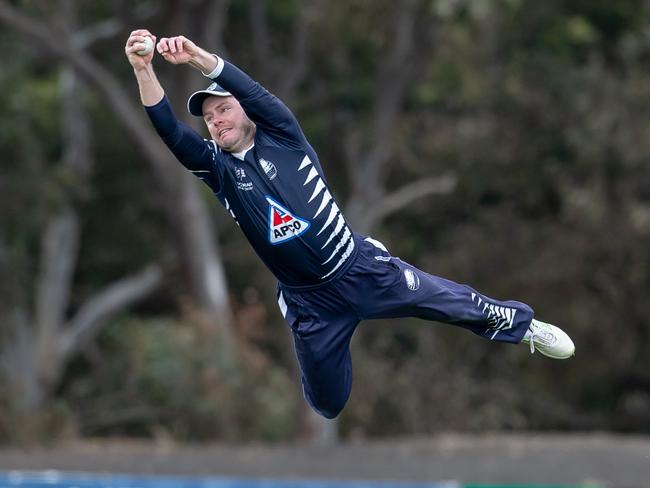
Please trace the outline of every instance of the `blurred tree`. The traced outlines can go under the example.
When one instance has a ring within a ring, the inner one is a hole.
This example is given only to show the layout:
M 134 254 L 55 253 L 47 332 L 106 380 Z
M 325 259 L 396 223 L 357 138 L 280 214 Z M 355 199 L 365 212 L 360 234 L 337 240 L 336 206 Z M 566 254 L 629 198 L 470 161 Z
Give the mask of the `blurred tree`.
M 194 248 L 194 257 L 202 255 L 189 223 L 177 224 L 190 213 L 179 201 L 204 206 L 198 191 L 191 199 L 174 161 L 155 142 L 139 109 L 121 47 L 128 30 L 145 24 L 164 35 L 182 32 L 229 57 L 289 103 L 299 118 L 355 228 L 376 235 L 396 254 L 430 272 L 468 283 L 495 296 L 517 298 L 532 304 L 540 317 L 562 323 L 576 340 L 579 356 L 564 364 L 550 363 L 519 348 L 492 345 L 449 329 L 403 321 L 363 324 L 354 340 L 355 389 L 340 423 L 342 435 L 379 435 L 435 432 L 441 429 L 650 429 L 650 383 L 644 346 L 648 339 L 645 298 L 650 288 L 650 182 L 648 122 L 650 87 L 647 2 L 497 0 L 492 2 L 453 0 L 390 2 L 383 0 L 296 1 L 292 0 L 105 2 L 81 3 L 80 28 L 71 35 L 62 31 L 56 3 L 0 2 L 0 17 L 9 28 L 0 32 L 0 41 L 21 54 L 3 64 L 1 100 L 13 117 L 0 123 L 3 159 L 20 161 L 20 168 L 3 164 L 0 179 L 3 225 L 0 229 L 0 265 L 13 278 L 2 281 L 1 315 L 28 324 L 33 292 L 27 285 L 37 275 L 40 236 L 50 216 L 59 181 L 54 169 L 44 177 L 40 168 L 63 153 L 63 144 L 41 98 L 59 103 L 50 77 L 59 63 L 23 46 L 23 34 L 81 75 L 97 98 L 88 102 L 97 167 L 90 194 L 76 210 L 85 230 L 67 317 L 71 317 L 100 286 L 153 260 L 164 260 L 169 232 L 180 255 Z M 72 366 L 57 395 L 79 413 L 87 433 L 146 433 L 146 414 L 128 423 L 128 415 L 101 415 L 121 401 L 139 413 L 155 410 L 156 399 L 165 401 L 158 423 L 180 437 L 201 437 L 199 426 L 219 396 L 207 384 L 190 382 L 182 395 L 197 395 L 196 404 L 159 393 L 169 386 L 158 372 L 167 370 L 178 382 L 190 377 L 213 378 L 209 347 L 201 350 L 189 373 L 159 350 L 192 358 L 177 332 L 159 344 L 143 331 L 151 322 L 135 320 L 131 333 L 151 359 L 151 370 L 134 360 L 127 368 L 145 383 L 142 402 L 108 391 L 118 387 L 101 365 L 139 356 L 105 332 L 98 341 L 96 357 Z M 287 386 L 281 375 L 298 376 L 291 346 L 274 301 L 274 280 L 254 256 L 224 211 L 209 217 L 194 222 L 213 237 L 216 223 L 228 280 L 241 368 L 238 384 Z M 214 406 L 217 419 L 210 435 L 232 438 L 244 434 L 246 421 L 260 431 L 290 436 L 286 421 L 290 406 L 263 387 L 253 405 L 273 410 L 279 429 L 252 422 L 254 414 L 238 402 L 242 390 L 230 385 L 223 389 L 225 405 Z M 180 115 L 187 93 L 205 83 L 199 75 L 161 65 L 158 72 Z M 139 311 L 144 316 L 173 316 L 169 302 L 183 294 L 178 275 L 171 273 L 166 287 Z M 10 108 L 28 93 L 33 94 L 27 115 Z M 259 364 L 280 366 L 270 377 L 248 367 Z M 164 195 L 164 215 L 152 192 L 152 184 Z M 25 128 L 43 135 L 37 145 L 24 135 Z M 309 417 L 296 393 L 296 417 Z M 145 154 L 149 174 L 132 163 Z M 182 273 L 193 274 L 189 257 L 181 265 Z M 239 425 L 230 432 L 223 426 L 228 417 Z M 174 422 L 174 411 L 195 418 Z M 315 428 L 307 421 L 292 434 Z
M 0 19 L 34 41 L 43 49 L 54 54 L 61 61 L 68 63 L 105 97 L 107 107 L 112 110 L 145 155 L 152 171 L 152 178 L 161 194 L 160 200 L 172 227 L 178 255 L 187 273 L 192 299 L 204 314 L 203 323 L 217 327 L 224 343 L 224 354 L 232 354 L 230 325 L 231 319 L 222 265 L 215 238 L 216 231 L 211 223 L 205 206 L 198 191 L 198 183 L 177 164 L 172 156 L 156 138 L 151 137 L 151 130 L 141 110 L 110 71 L 95 60 L 72 32 L 67 33 L 47 26 L 45 22 L 18 10 L 3 1 L 0 5 Z M 81 39 L 96 39 L 95 35 L 85 32 Z M 51 21 L 60 21 L 60 15 L 52 15 Z M 55 43 L 49 42 L 56 36 L 60 42 Z M 53 6 L 54 14 L 62 11 Z M 96 27 L 103 27 L 103 22 Z
M 18 395 L 17 404 L 29 410 L 34 410 L 43 406 L 60 382 L 66 363 L 117 313 L 151 293 L 160 283 L 163 274 L 158 266 L 150 266 L 138 273 L 109 284 L 87 300 L 72 316 L 67 317 L 81 234 L 79 216 L 76 208 L 78 197 L 73 194 L 73 189 L 84 188 L 94 162 L 88 117 L 83 98 L 84 88 L 73 71 L 64 67 L 60 74 L 61 100 L 62 158 L 60 174 L 68 180 L 62 188 L 58 204 L 46 215 L 40 246 L 40 260 L 35 281 L 34 313 L 16 303 L 9 310 L 2 350 L 4 377 L 9 379 Z M 74 27 L 76 12 L 73 4 L 65 1 L 65 18 Z M 32 135 L 30 144 L 38 144 L 38 136 Z

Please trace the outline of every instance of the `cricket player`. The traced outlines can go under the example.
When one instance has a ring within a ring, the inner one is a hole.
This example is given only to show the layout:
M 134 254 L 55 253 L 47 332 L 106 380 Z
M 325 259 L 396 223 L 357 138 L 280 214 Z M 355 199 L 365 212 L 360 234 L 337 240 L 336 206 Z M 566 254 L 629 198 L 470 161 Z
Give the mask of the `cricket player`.
M 426 273 L 390 254 L 383 244 L 372 238 L 358 234 L 349 226 L 329 187 L 318 158 L 293 114 L 283 103 L 233 64 L 203 49 L 184 36 L 160 38 L 153 52 L 141 55 L 146 37 L 157 38 L 142 28 L 132 32 L 126 43 L 125 52 L 135 74 L 144 107 L 158 134 L 181 163 L 211 188 L 217 198 L 239 226 L 257 254 L 278 280 L 277 298 L 280 310 L 291 331 L 300 368 L 304 396 L 313 409 L 325 418 L 334 418 L 341 412 L 350 394 L 352 382 L 350 340 L 359 322 L 365 319 L 413 317 L 455 325 L 493 341 L 529 344 L 531 350 L 556 359 L 571 358 L 575 349 L 570 337 L 557 327 L 534 319 L 533 310 L 523 302 L 495 300 L 467 286 Z M 207 140 L 177 119 L 151 65 L 155 51 L 171 64 L 187 64 L 201 71 L 213 83 L 189 97 L 187 108 L 192 115 L 203 119 L 210 136 Z

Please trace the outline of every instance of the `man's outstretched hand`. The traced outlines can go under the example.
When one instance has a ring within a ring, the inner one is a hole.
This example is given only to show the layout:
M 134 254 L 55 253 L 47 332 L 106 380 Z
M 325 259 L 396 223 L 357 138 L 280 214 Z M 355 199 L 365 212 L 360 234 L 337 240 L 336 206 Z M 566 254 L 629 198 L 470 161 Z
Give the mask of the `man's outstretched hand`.
M 192 41 L 183 36 L 177 36 L 168 38 L 165 37 L 161 38 L 157 45 L 156 49 L 163 57 L 167 61 L 173 64 L 186 64 L 199 54 L 200 48 Z
M 138 52 L 144 49 L 145 45 L 143 44 L 146 37 L 150 37 L 155 45 L 156 39 L 157 38 L 145 29 L 139 29 L 132 32 L 127 40 L 125 47 L 125 53 L 130 64 L 137 70 L 141 70 L 146 68 L 151 64 L 154 53 L 153 51 L 145 55 L 139 55 Z
M 214 56 L 198 46 L 191 40 L 183 36 L 168 37 L 161 38 L 156 47 L 157 51 L 162 55 L 165 60 L 173 64 L 189 64 L 207 74 L 211 72 L 216 66 L 217 62 Z

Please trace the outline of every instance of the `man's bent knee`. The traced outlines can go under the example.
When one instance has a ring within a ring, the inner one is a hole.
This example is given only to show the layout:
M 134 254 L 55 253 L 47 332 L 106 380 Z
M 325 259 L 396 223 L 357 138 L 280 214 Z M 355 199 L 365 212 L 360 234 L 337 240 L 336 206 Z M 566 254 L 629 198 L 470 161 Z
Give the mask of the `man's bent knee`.
M 337 417 L 341 412 L 343 410 L 344 404 L 333 408 L 331 407 L 318 407 L 311 403 L 310 404 L 311 408 L 317 413 L 323 417 L 327 419 L 333 419 Z
M 344 398 L 332 399 L 331 397 L 323 398 L 314 398 L 314 395 L 310 393 L 307 389 L 303 387 L 304 396 L 308 403 L 314 411 L 323 417 L 329 419 L 333 419 L 339 415 L 343 409 L 347 401 L 347 394 Z

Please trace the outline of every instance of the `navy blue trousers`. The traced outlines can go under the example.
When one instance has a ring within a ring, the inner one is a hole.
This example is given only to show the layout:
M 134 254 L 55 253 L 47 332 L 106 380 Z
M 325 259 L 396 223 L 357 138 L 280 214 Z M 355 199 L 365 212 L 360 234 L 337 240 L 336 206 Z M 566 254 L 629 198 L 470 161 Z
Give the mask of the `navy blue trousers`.
M 283 284 L 278 285 L 278 302 L 284 317 L 291 329 L 301 372 L 304 396 L 313 409 L 325 418 L 334 418 L 340 413 L 350 395 L 352 383 L 352 364 L 349 346 L 354 331 L 361 320 L 382 318 L 415 317 L 459 326 L 488 339 L 503 342 L 520 343 L 533 317 L 533 310 L 525 304 L 515 301 L 499 301 L 481 294 L 468 286 L 428 274 L 391 255 L 381 243 L 355 234 L 355 252 L 337 275 L 326 283 L 309 287 L 290 287 Z

